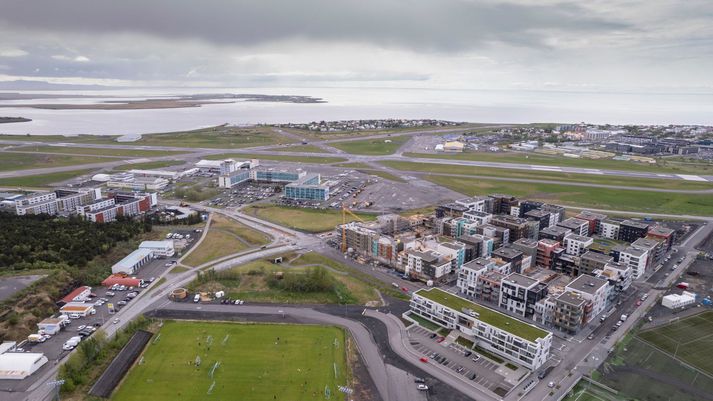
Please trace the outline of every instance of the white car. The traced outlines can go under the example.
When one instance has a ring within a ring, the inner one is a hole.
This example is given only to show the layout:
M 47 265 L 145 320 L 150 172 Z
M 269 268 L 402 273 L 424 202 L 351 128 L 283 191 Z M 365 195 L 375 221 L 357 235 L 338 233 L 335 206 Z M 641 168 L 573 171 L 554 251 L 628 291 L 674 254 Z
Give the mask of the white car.
M 118 324 L 120 320 L 118 319 L 120 318 L 116 318 L 113 320 L 113 324 Z
M 67 351 L 71 350 L 76 346 L 70 345 L 72 344 L 67 344 L 65 343 L 62 347 L 63 350 Z
M 88 326 L 84 325 L 80 325 L 77 329 L 77 331 L 80 331 L 86 328 Z
M 418 390 L 423 391 L 427 391 L 429 389 L 427 385 L 423 384 L 418 384 L 417 387 Z

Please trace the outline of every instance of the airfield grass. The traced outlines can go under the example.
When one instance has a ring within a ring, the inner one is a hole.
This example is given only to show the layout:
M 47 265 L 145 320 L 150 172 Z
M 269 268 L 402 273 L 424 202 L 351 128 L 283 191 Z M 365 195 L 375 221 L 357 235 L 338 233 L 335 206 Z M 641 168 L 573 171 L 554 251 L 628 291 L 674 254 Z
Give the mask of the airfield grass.
M 51 142 L 68 143 L 80 143 L 103 144 L 116 144 L 119 137 L 118 135 L 74 135 L 70 136 L 56 135 L 0 135 L 0 140 L 25 141 L 42 142 L 53 143 Z
M 223 154 L 219 154 L 206 156 L 206 159 L 215 160 L 219 160 L 231 158 L 239 160 L 254 159 L 259 159 L 292 162 L 318 164 L 328 164 L 342 162 L 346 161 L 346 158 L 326 156 L 297 156 L 285 155 L 263 154 L 235 153 L 225 153 Z
M 15 153 L 6 152 L 0 152 L 0 171 L 7 171 L 69 166 L 95 163 L 110 162 L 115 160 L 109 158 L 86 156 L 63 155 L 47 154 Z
M 64 181 L 83 175 L 91 173 L 96 170 L 88 169 L 83 170 L 76 170 L 36 175 L 23 176 L 6 178 L 0 178 L 0 187 L 15 187 L 32 188 L 45 187 L 51 184 Z
M 280 400 L 303 401 L 324 400 L 327 387 L 333 400 L 345 400 L 344 394 L 338 390 L 338 386 L 348 386 L 350 375 L 346 360 L 345 332 L 339 328 L 328 326 L 274 324 L 255 324 L 166 321 L 160 331 L 149 344 L 143 355 L 143 363 L 134 365 L 112 397 L 112 401 L 138 401 L 201 400 L 205 399 L 226 400 L 242 399 L 254 401 L 269 401 Z M 197 368 L 194 363 L 198 355 L 202 361 Z M 209 374 L 216 363 L 220 363 L 210 378 Z
M 114 167 L 115 170 L 122 170 L 143 169 L 147 170 L 152 169 L 158 169 L 185 164 L 185 160 L 159 160 L 161 161 L 156 161 L 141 163 L 137 163 L 127 164 L 120 166 Z
M 595 385 L 590 384 L 585 380 L 580 380 L 562 401 L 624 401 L 623 399 L 608 391 Z
M 336 142 L 328 144 L 331 146 L 351 154 L 368 155 L 389 155 L 394 153 L 411 138 L 408 136 L 395 136 L 393 137 L 368 139 L 353 141 Z
M 670 179 L 630 178 L 619 176 L 588 174 L 564 173 L 526 170 L 448 165 L 450 164 L 437 164 L 400 161 L 382 161 L 381 164 L 398 170 L 425 172 L 439 174 L 448 174 L 471 175 L 485 177 L 499 177 L 516 179 L 545 180 L 556 182 L 566 182 L 589 183 L 601 185 L 611 185 L 616 186 L 670 189 L 693 190 L 709 189 L 713 188 L 713 183 Z
M 251 248 L 263 245 L 269 243 L 269 239 L 265 234 L 244 225 L 236 221 L 219 215 L 215 215 L 212 220 L 205 238 L 197 248 L 193 250 L 187 258 L 183 260 L 183 263 L 190 266 L 198 266 L 218 258 L 226 256 Z
M 78 147 L 56 146 L 24 146 L 16 149 L 22 151 L 42 153 L 55 153 L 81 155 L 109 156 L 124 157 L 147 157 L 166 156 L 182 154 L 186 152 L 141 149 L 105 148 L 86 148 Z
M 404 156 L 416 158 L 446 159 L 528 164 L 557 166 L 632 171 L 640 171 L 666 173 L 709 174 L 713 171 L 713 165 L 705 163 L 684 164 L 678 163 L 667 163 L 661 160 L 655 165 L 626 161 L 622 161 L 607 159 L 599 159 L 571 158 L 533 153 L 501 152 L 494 153 L 486 152 L 464 152 L 466 153 L 449 154 L 404 153 Z
M 265 204 L 256 204 L 244 208 L 243 212 L 287 227 L 306 232 L 317 233 L 332 230 L 338 225 L 342 223 L 342 218 L 341 211 L 337 210 L 328 210 L 312 209 Z M 365 221 L 373 220 L 377 217 L 371 214 L 359 213 L 354 213 Z M 354 217 L 347 214 L 347 221 L 355 221 Z
M 224 149 L 283 144 L 294 142 L 293 139 L 280 135 L 268 127 L 263 126 L 255 127 L 239 127 L 218 126 L 187 131 L 147 134 L 137 141 L 130 143 L 136 145 L 159 146 L 170 146 L 192 148 L 213 148 Z
M 506 193 L 514 196 L 571 206 L 637 212 L 709 216 L 713 214 L 713 197 L 707 194 L 703 195 L 641 191 L 632 191 L 617 189 L 571 186 L 564 184 L 555 184 L 512 182 L 474 178 L 431 175 L 426 175 L 424 178 L 437 184 L 469 196 L 482 195 L 493 193 Z
M 307 144 L 309 145 L 300 145 L 284 147 L 268 149 L 271 150 L 281 152 L 296 152 L 319 153 L 330 153 L 327 151 L 317 146 Z
M 664 351 L 713 376 L 713 311 L 707 311 L 700 314 L 685 318 L 669 324 L 639 333 L 639 337 Z

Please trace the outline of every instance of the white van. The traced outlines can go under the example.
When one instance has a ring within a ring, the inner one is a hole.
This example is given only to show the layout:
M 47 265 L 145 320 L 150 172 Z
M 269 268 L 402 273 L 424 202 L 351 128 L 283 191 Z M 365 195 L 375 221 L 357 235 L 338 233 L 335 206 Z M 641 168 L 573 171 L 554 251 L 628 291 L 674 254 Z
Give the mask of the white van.
M 68 315 L 70 319 L 79 319 L 81 316 L 79 314 L 75 313 L 72 313 Z
M 194 303 L 198 303 L 200 300 L 200 294 L 195 294 L 193 301 Z

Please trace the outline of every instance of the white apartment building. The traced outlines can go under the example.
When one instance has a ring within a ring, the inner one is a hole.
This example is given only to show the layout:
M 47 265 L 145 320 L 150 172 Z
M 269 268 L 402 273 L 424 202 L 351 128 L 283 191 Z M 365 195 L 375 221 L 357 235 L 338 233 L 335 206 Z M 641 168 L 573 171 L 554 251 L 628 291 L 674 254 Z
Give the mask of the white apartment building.
M 552 342 L 552 334 L 535 326 L 436 288 L 418 290 L 413 294 L 410 305 L 411 312 L 446 328 L 459 330 L 465 337 L 486 350 L 529 369 L 536 370 L 545 363 L 548 358 Z
M 574 234 L 570 234 L 564 237 L 564 247 L 567 254 L 576 256 L 580 256 L 586 252 L 588 248 L 593 242 L 593 238 Z
M 468 198 L 457 200 L 456 199 L 455 203 L 465 207 L 470 211 L 485 212 L 487 207 L 488 197 L 474 197 L 472 198 Z
M 632 269 L 632 279 L 638 279 L 643 275 L 646 269 L 648 255 L 648 251 L 640 248 L 630 246 L 620 252 L 619 257 L 619 263 L 629 267 Z
M 573 233 L 582 236 L 589 236 L 589 222 L 585 220 L 576 218 L 572 217 L 574 218 L 569 218 L 561 222 L 557 223 L 557 226 L 572 230 Z
M 489 224 L 493 216 L 491 213 L 476 211 L 464 212 L 463 217 L 473 222 L 477 225 Z
M 451 272 L 452 268 L 451 260 L 443 257 L 444 256 L 432 250 L 420 251 L 410 249 L 405 252 L 406 257 L 405 270 L 405 274 L 410 275 L 414 274 L 420 276 L 430 279 L 437 279 Z M 404 256 L 401 255 L 399 257 L 401 261 Z
M 604 220 L 600 222 L 599 235 L 602 237 L 616 240 L 619 236 L 620 225 L 618 222 L 610 220 Z
M 39 214 L 56 214 L 58 211 L 58 206 L 56 201 L 57 197 L 56 193 L 52 192 L 39 192 L 26 195 L 20 198 L 15 200 L 16 215 Z

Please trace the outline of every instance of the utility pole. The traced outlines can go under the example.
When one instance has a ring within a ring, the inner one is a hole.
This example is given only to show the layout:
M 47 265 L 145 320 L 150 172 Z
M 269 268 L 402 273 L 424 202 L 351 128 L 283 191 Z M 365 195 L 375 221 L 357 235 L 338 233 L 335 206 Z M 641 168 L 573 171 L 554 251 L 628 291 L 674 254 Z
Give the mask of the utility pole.
M 65 379 L 59 379 L 57 380 L 50 381 L 46 383 L 46 385 L 54 388 L 52 389 L 57 391 L 56 392 L 55 397 L 52 398 L 58 401 L 60 400 L 60 390 L 61 386 L 65 383 Z

